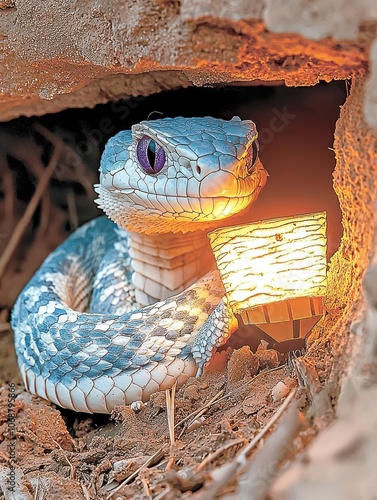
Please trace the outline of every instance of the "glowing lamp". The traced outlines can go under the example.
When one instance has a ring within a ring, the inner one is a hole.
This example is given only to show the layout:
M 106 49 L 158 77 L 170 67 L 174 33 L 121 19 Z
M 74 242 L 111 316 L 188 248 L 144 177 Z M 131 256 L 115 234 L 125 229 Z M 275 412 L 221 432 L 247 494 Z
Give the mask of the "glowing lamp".
M 212 231 L 208 235 L 230 306 L 234 313 L 241 315 L 244 323 L 256 325 L 277 341 L 287 340 L 293 338 L 304 338 L 323 314 L 323 298 L 326 292 L 326 212 L 311 214 L 273 219 L 255 222 L 245 225 L 222 228 Z

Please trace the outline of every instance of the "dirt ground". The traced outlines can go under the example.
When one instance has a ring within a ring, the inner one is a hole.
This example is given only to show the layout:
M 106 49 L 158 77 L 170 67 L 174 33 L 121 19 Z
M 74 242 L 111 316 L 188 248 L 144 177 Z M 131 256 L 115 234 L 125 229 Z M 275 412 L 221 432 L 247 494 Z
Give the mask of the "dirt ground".
M 1 338 L 2 345 L 0 367 L 0 469 L 3 473 L 3 498 L 75 499 L 90 498 L 190 498 L 194 490 L 202 493 L 212 481 L 211 473 L 226 463 L 232 463 L 238 452 L 256 436 L 271 418 L 289 392 L 297 386 L 288 365 L 280 366 L 276 351 L 260 349 L 255 356 L 247 347 L 235 352 L 229 361 L 227 371 L 206 374 L 199 379 L 190 379 L 176 393 L 174 408 L 176 426 L 174 447 L 170 445 L 165 392 L 154 394 L 149 402 L 138 407 L 119 407 L 111 416 L 78 414 L 58 407 L 26 392 L 18 374 L 11 332 L 2 332 Z M 10 448 L 15 441 L 16 494 L 6 497 L 4 471 L 9 465 Z M 14 385 L 16 397 L 14 401 L 15 435 L 9 425 L 9 403 Z M 230 494 L 236 488 L 236 476 L 221 492 Z M 300 450 L 305 443 L 295 442 L 295 452 Z

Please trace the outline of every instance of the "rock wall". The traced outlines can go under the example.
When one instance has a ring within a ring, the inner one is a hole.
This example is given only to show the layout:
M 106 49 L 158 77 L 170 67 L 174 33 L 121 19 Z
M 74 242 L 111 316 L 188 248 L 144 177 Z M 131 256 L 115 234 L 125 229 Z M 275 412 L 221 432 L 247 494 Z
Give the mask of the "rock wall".
M 7 120 L 22 115 L 44 114 L 72 107 L 92 107 L 96 104 L 140 94 L 145 95 L 181 86 L 219 84 L 226 82 L 283 82 L 289 85 L 312 85 L 321 80 L 344 79 L 364 74 L 368 64 L 368 46 L 375 33 L 364 26 L 366 22 L 376 17 L 369 0 L 358 0 L 351 9 L 341 7 L 346 0 L 337 0 L 338 8 L 331 2 L 320 0 L 314 1 L 290 0 L 288 9 L 286 4 L 272 0 L 233 0 L 229 2 L 210 0 L 203 1 L 176 0 L 151 2 L 147 0 L 119 0 L 113 3 L 102 0 L 68 0 L 64 2 L 53 0 L 5 0 L 0 3 L 0 37 L 3 49 L 0 55 L 0 120 Z M 351 40 L 318 39 L 332 33 Z M 301 34 L 274 34 L 294 30 Z M 346 33 L 338 31 L 345 22 Z M 305 39 L 303 34 L 316 40 Z M 358 35 L 357 42 L 351 39 Z

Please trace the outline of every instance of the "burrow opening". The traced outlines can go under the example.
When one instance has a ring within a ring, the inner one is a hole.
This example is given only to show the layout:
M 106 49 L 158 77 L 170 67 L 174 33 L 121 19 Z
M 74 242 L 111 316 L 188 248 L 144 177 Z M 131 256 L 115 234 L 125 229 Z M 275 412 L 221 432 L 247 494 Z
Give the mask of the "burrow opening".
M 21 118 L 0 125 L 0 147 L 3 171 L 0 198 L 1 227 L 0 233 L 3 243 L 9 240 L 12 231 L 25 210 L 36 188 L 41 173 L 40 166 L 48 163 L 54 141 L 63 141 L 70 146 L 65 159 L 58 167 L 50 183 L 49 195 L 45 196 L 3 276 L 0 291 L 0 304 L 9 310 L 19 292 L 49 252 L 68 236 L 69 232 L 86 221 L 101 214 L 94 203 L 95 195 L 90 188 L 96 181 L 100 156 L 109 137 L 139 121 L 164 117 L 185 116 L 212 116 L 227 119 L 237 116 L 254 121 L 258 127 L 261 159 L 270 176 L 267 184 L 256 203 L 249 208 L 243 217 L 244 222 L 326 210 L 328 219 L 328 258 L 338 250 L 342 235 L 341 212 L 338 198 L 333 187 L 333 174 L 336 164 L 333 147 L 335 124 L 339 116 L 339 110 L 347 98 L 347 82 L 341 81 L 328 84 L 322 83 L 312 87 L 260 86 L 231 85 L 213 88 L 190 88 L 168 91 L 146 97 L 138 97 L 97 106 L 92 109 L 72 109 L 39 117 Z M 230 345 L 235 348 L 244 343 L 245 334 L 239 343 L 235 336 Z M 261 340 L 255 335 L 253 347 Z M 36 157 L 42 162 L 36 166 Z

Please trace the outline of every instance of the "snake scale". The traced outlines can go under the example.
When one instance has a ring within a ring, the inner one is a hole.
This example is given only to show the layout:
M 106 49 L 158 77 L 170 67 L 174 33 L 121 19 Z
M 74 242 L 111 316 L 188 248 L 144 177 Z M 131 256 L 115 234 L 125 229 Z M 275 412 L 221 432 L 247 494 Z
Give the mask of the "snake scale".
M 62 407 L 82 412 L 110 413 L 115 405 L 148 400 L 151 394 L 183 383 L 191 376 L 199 375 L 216 350 L 237 327 L 237 321 L 226 304 L 223 287 L 210 259 L 206 231 L 219 225 L 218 221 L 238 213 L 254 201 L 265 183 L 267 175 L 258 157 L 257 132 L 254 122 L 235 117 L 231 120 L 177 117 L 146 121 L 133 125 L 131 130 L 122 131 L 108 141 L 100 163 L 100 182 L 94 187 L 99 196 L 97 202 L 108 217 L 102 216 L 80 227 L 48 257 L 18 297 L 11 317 L 19 366 L 26 389 Z

